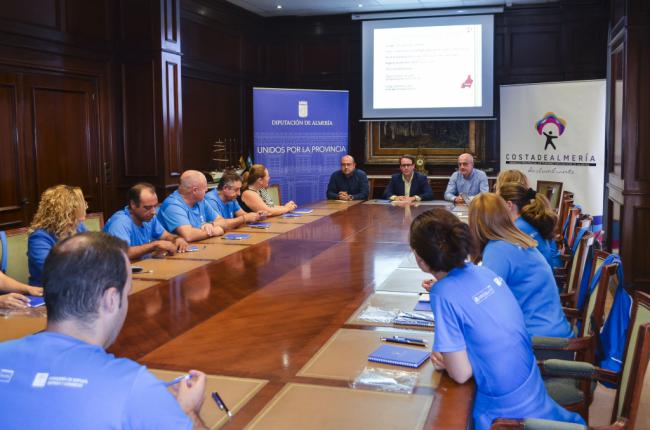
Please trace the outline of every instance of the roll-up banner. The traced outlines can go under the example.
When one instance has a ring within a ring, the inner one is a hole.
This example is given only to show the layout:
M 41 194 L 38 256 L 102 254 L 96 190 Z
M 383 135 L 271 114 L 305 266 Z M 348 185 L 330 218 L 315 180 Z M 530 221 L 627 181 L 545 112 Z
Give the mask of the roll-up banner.
M 279 184 L 283 202 L 292 200 L 301 205 L 325 199 L 327 186 L 331 172 L 340 169 L 340 158 L 348 152 L 348 91 L 259 88 L 253 88 L 254 136 L 254 162 L 265 165 L 269 171 L 271 184 Z
M 594 226 L 597 231 L 602 225 L 605 161 L 606 80 L 595 80 L 500 86 L 500 100 L 501 170 L 516 169 L 524 172 L 534 188 L 538 180 L 562 182 L 564 190 L 574 191 L 576 203 L 582 206 L 583 212 L 594 216 Z

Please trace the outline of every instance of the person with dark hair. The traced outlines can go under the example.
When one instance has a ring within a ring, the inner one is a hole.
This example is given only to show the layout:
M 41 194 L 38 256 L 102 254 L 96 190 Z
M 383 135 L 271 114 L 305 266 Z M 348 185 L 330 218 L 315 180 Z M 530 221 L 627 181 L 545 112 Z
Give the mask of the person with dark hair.
M 126 318 L 131 281 L 130 265 L 126 253 L 126 244 L 118 238 L 98 232 L 80 234 L 59 242 L 52 250 L 45 263 L 43 278 L 47 311 L 47 327 L 45 331 L 21 339 L 0 343 L 0 404 L 8 413 L 0 414 L 0 428 L 9 430 L 27 427 L 37 429 L 107 428 L 124 429 L 206 429 L 198 414 L 203 401 L 205 385 L 205 373 L 193 370 L 189 371 L 190 379 L 179 382 L 175 400 L 162 381 L 157 379 L 144 367 L 128 359 L 118 359 L 105 351 L 116 339 Z
M 290 201 L 282 205 L 276 205 L 269 194 L 267 188 L 269 187 L 270 177 L 268 170 L 263 164 L 254 164 L 250 169 L 243 174 L 243 190 L 238 200 L 241 208 L 248 212 L 255 212 L 264 211 L 270 216 L 276 216 L 285 214 L 297 208 L 296 202 Z
M 241 225 L 248 223 L 255 222 L 265 219 L 267 215 L 265 211 L 251 212 L 247 212 L 242 209 L 236 199 L 241 195 L 242 179 L 236 172 L 225 172 L 220 179 L 217 188 L 207 193 L 205 197 L 206 202 L 217 212 L 223 217 L 226 229 L 234 229 Z
M 330 178 L 327 189 L 326 194 L 327 199 L 348 201 L 353 200 L 366 200 L 369 194 L 368 179 L 364 171 L 356 168 L 356 164 L 354 159 L 351 155 L 346 155 L 341 158 L 341 169 L 333 172 Z
M 498 274 L 507 284 L 521 306 L 529 335 L 569 338 L 575 337 L 562 309 L 561 301 L 552 269 L 541 254 L 536 248 L 538 242 L 517 228 L 512 221 L 504 200 L 494 193 L 482 193 L 473 199 L 469 207 L 469 228 L 479 245 L 479 250 L 471 255 L 475 262 L 482 261 L 483 265 Z
M 430 289 L 431 308 L 436 320 L 436 330 L 431 358 L 435 365 L 446 370 L 451 378 L 461 384 L 474 377 L 477 390 L 472 414 L 475 430 L 488 430 L 494 419 L 499 417 L 542 418 L 584 424 L 580 415 L 565 410 L 548 396 L 538 368 L 521 310 L 515 298 L 503 279 L 489 269 L 465 261 L 467 255 L 475 252 L 476 246 L 468 226 L 445 209 L 433 209 L 418 216 L 411 225 L 409 241 L 419 267 L 436 278 Z
M 474 160 L 472 154 L 464 153 L 459 156 L 458 161 L 458 170 L 453 173 L 450 178 L 444 196 L 445 200 L 453 202 L 456 204 L 469 204 L 472 198 L 480 193 L 489 191 L 489 186 L 486 174 L 481 170 L 474 168 Z
M 558 217 L 547 198 L 542 194 L 515 182 L 508 182 L 500 185 L 498 193 L 505 201 L 511 217 L 516 227 L 537 241 L 537 248 L 552 268 L 560 265 L 559 256 L 553 242 L 555 227 L 558 221 Z
M 408 202 L 433 200 L 433 192 L 426 176 L 415 171 L 415 157 L 408 155 L 404 155 L 399 158 L 400 173 L 393 174 L 389 183 L 383 195 L 384 198 L 392 201 L 404 201 Z
M 126 242 L 128 246 L 128 255 L 130 259 L 136 259 L 152 253 L 165 253 L 185 252 L 188 244 L 183 238 L 172 234 L 165 230 L 155 216 L 158 200 L 154 185 L 147 183 L 138 183 L 128 190 L 128 205 L 121 210 L 112 215 L 104 227 L 103 231 Z
M 181 175 L 178 189 L 166 198 L 158 211 L 157 218 L 165 229 L 180 236 L 188 242 L 192 242 L 223 234 L 224 221 L 215 210 L 205 202 L 205 196 L 208 190 L 206 176 L 197 170 L 187 170 Z

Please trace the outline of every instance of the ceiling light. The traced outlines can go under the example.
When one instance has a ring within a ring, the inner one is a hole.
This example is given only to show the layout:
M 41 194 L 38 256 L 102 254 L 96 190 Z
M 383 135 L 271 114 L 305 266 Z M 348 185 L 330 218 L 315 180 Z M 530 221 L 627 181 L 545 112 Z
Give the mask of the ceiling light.
M 279 4 L 275 7 L 278 9 L 282 9 L 282 5 Z
M 361 8 L 363 7 L 363 4 L 358 4 L 358 7 Z

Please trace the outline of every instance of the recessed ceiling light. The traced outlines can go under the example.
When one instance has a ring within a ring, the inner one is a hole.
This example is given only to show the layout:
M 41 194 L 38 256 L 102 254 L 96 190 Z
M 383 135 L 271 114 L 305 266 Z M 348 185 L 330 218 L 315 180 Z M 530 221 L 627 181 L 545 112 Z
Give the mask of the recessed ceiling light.
M 279 4 L 275 7 L 278 9 L 282 9 L 282 5 Z
M 358 7 L 361 8 L 363 7 L 363 4 L 358 4 Z

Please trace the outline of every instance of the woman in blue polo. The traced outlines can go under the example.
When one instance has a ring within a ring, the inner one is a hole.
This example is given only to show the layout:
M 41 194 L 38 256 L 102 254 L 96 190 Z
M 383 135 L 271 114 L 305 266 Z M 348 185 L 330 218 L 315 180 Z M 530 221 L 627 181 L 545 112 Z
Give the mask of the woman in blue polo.
M 504 200 L 516 227 L 537 241 L 537 248 L 552 268 L 560 265 L 559 255 L 553 242 L 554 236 L 554 230 L 558 217 L 547 198 L 542 194 L 515 182 L 507 182 L 500 186 L 498 193 Z
M 516 298 L 523 312 L 527 330 L 530 336 L 573 337 L 574 335 L 562 309 L 559 294 L 551 267 L 536 248 L 537 242 L 517 228 L 513 223 L 504 200 L 496 194 L 483 193 L 472 200 L 469 210 L 469 227 L 480 249 L 472 255 L 474 262 L 482 261 L 483 266 L 489 268 L 504 280 Z
M 494 418 L 542 418 L 584 424 L 580 416 L 564 409 L 552 400 L 547 394 L 533 353 L 521 310 L 515 298 L 503 279 L 490 270 L 465 261 L 466 256 L 475 252 L 474 240 L 467 225 L 444 209 L 435 209 L 419 215 L 413 222 L 410 231 L 410 245 L 422 270 L 432 274 L 437 280 L 430 289 L 431 306 L 436 320 L 436 334 L 431 358 L 436 365 L 446 368 L 449 375 L 460 384 L 474 376 L 477 390 L 473 411 L 474 427 L 479 430 L 488 430 Z
M 66 185 L 56 185 L 45 190 L 41 196 L 37 211 L 29 227 L 28 248 L 27 252 L 29 271 L 29 285 L 40 286 L 42 281 L 41 276 L 45 260 L 54 246 L 57 242 L 73 235 L 87 230 L 84 222 L 86 215 L 87 204 L 80 188 Z

